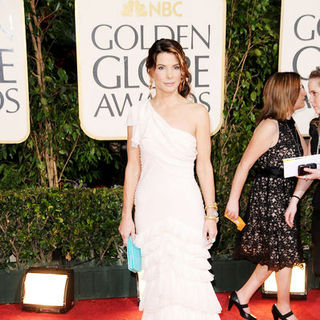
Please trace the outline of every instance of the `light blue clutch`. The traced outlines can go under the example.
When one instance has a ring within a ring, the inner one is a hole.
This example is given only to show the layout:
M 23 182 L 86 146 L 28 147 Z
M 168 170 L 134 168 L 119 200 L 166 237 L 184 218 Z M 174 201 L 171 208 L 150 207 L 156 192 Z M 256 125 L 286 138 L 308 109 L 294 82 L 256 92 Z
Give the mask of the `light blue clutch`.
M 127 251 L 128 269 L 132 272 L 136 272 L 134 273 L 141 271 L 141 249 L 135 246 L 132 240 L 131 235 L 128 239 L 127 246 Z

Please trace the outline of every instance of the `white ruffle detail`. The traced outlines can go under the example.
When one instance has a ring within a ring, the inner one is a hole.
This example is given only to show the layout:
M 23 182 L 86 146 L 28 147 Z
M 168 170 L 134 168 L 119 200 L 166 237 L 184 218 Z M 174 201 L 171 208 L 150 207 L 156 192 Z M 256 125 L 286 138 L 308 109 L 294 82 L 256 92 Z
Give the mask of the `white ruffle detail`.
M 214 276 L 209 272 L 211 266 L 207 259 L 210 257 L 206 240 L 192 228 L 173 218 L 168 218 L 158 223 L 152 228 L 145 232 L 136 234 L 135 243 L 142 251 L 142 267 L 144 271 L 143 279 L 145 280 L 146 284 L 144 292 L 141 298 L 140 309 L 145 310 L 143 320 L 180 320 L 211 320 L 220 319 L 217 314 L 222 310 L 211 284 Z
M 149 103 L 149 99 L 136 104 L 131 107 L 128 114 L 126 124 L 127 122 L 127 126 L 133 126 L 133 130 L 131 142 L 133 147 L 137 147 L 139 145 L 145 129 L 146 127 L 148 113 L 150 113 L 150 110 L 148 110 L 147 103 Z

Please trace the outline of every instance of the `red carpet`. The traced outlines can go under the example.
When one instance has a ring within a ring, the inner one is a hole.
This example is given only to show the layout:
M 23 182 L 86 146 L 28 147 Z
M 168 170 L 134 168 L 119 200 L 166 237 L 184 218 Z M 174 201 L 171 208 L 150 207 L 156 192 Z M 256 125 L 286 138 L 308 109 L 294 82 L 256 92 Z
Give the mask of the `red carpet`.
M 67 314 L 53 314 L 25 312 L 21 312 L 21 306 L 17 304 L 5 305 L 0 305 L 0 319 L 3 320 L 140 320 L 142 313 L 138 311 L 136 298 L 123 298 L 119 299 L 84 300 L 76 302 L 75 306 Z M 307 300 L 293 301 L 292 308 L 299 320 L 316 320 L 320 319 L 320 289 L 309 291 Z M 250 304 L 252 312 L 259 320 L 272 320 L 271 307 L 274 302 L 274 299 L 262 299 L 259 291 L 253 298 Z M 233 307 L 231 311 L 226 311 L 228 297 L 228 293 L 218 293 L 217 296 L 223 308 L 221 316 L 221 320 L 231 320 L 240 319 L 237 308 Z

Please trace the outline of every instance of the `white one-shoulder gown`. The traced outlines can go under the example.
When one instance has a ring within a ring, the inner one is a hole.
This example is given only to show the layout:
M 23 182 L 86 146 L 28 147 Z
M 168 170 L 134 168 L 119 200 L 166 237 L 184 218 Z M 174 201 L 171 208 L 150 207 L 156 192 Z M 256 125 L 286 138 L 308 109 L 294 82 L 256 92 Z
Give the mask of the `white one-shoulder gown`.
M 213 276 L 209 271 L 211 266 L 207 259 L 210 258 L 207 242 L 202 236 L 202 231 L 204 220 L 204 212 L 203 203 L 199 187 L 195 180 L 194 173 L 194 162 L 197 154 L 195 137 L 189 133 L 172 127 L 155 111 L 149 100 L 132 106 L 127 121 L 128 126 L 133 126 L 132 145 L 140 148 L 142 169 L 135 195 L 135 217 L 136 233 L 135 244 L 142 249 L 142 267 L 144 271 L 145 288 L 139 308 L 144 311 L 142 320 L 215 320 L 220 319 L 219 315 L 221 308 L 211 284 Z

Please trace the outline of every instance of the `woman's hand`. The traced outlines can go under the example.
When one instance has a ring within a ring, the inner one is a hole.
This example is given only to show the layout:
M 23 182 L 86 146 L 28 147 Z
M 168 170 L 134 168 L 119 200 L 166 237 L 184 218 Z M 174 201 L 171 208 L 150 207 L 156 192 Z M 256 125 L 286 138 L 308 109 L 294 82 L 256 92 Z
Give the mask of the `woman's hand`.
M 290 202 L 287 209 L 286 208 L 285 215 L 285 220 L 288 225 L 292 228 L 294 225 L 294 221 L 295 215 L 297 211 L 297 207 L 298 199 L 297 200 L 294 196 L 293 198 L 291 198 Z
M 211 244 L 215 242 L 218 231 L 217 230 L 217 224 L 216 220 L 209 219 L 205 219 L 205 221 L 203 227 L 203 237 L 209 241 L 210 243 Z
M 124 244 L 126 247 L 129 236 L 131 236 L 133 239 L 135 235 L 135 226 L 132 217 L 122 217 L 120 225 L 118 229 L 120 233 Z
M 229 200 L 226 207 L 225 214 L 232 220 L 236 220 L 238 218 L 239 214 L 239 202 L 237 201 L 233 201 L 229 199 Z
M 309 174 L 302 176 L 298 176 L 298 178 L 306 180 L 311 180 L 320 179 L 320 170 L 318 169 L 303 168 L 305 169 L 303 170 L 309 173 Z

